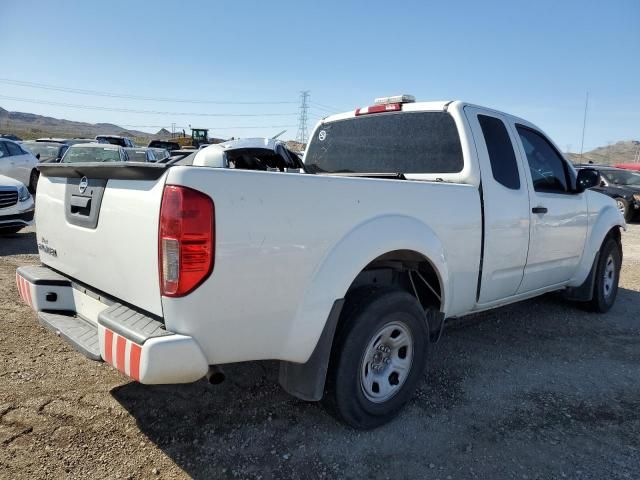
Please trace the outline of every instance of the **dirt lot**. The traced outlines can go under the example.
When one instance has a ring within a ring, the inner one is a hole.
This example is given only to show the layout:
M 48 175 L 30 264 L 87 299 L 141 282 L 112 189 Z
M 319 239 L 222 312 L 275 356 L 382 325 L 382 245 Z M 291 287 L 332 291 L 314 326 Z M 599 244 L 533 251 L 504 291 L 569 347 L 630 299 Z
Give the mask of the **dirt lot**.
M 16 266 L 37 262 L 33 231 L 0 240 L 0 478 L 277 478 L 431 478 L 435 479 L 560 478 L 640 478 L 640 225 L 635 225 L 624 235 L 625 259 L 617 306 L 607 315 L 589 314 L 553 295 L 457 321 L 434 350 L 429 368 L 416 396 L 396 421 L 373 432 L 357 432 L 341 426 L 319 406 L 288 397 L 276 383 L 276 363 L 236 365 L 227 368 L 228 381 L 213 387 L 204 382 L 184 386 L 146 387 L 130 382 L 111 367 L 86 359 L 37 324 L 33 313 L 20 302 L 14 283 Z

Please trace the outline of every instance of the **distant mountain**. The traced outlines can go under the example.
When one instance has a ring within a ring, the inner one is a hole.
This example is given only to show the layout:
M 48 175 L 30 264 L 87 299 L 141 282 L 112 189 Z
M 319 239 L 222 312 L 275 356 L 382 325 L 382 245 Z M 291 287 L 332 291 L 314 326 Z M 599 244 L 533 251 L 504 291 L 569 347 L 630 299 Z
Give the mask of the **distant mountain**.
M 138 144 L 145 144 L 152 139 L 171 137 L 169 132 L 164 128 L 155 135 L 140 131 L 127 129 L 110 123 L 101 123 L 93 124 L 60 119 L 28 113 L 8 111 L 0 107 L 0 133 L 12 133 L 24 139 L 31 139 L 43 137 L 69 137 L 92 138 L 102 134 L 127 136 L 133 138 Z
M 639 160 L 640 150 L 640 141 L 633 140 L 622 141 L 606 146 L 600 147 L 584 153 L 581 158 L 580 154 L 571 152 L 566 154 L 569 159 L 575 163 L 588 163 L 590 162 L 611 165 L 609 164 L 630 163 Z

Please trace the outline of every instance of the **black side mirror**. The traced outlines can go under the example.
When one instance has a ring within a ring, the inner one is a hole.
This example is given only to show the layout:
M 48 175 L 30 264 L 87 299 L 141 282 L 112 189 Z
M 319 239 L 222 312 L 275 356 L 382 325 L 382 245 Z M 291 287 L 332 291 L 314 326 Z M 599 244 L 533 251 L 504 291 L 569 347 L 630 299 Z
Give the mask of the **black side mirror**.
M 41 157 L 40 153 L 39 152 L 37 155 L 36 153 L 36 157 L 39 161 Z
M 591 168 L 583 168 L 578 171 L 576 183 L 576 193 L 581 193 L 590 188 L 600 185 L 601 181 L 601 177 L 599 172 L 595 169 Z

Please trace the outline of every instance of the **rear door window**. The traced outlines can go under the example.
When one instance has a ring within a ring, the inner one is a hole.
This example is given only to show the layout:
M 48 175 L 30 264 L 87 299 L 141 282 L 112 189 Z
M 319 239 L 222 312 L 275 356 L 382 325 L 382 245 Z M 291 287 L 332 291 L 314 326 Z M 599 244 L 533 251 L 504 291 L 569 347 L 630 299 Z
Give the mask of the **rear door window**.
M 489 156 L 493 176 L 496 181 L 509 189 L 518 190 L 520 187 L 520 179 L 516 156 L 507 130 L 503 122 L 497 118 L 485 115 L 478 115 L 478 120 L 482 130 Z
M 374 114 L 330 122 L 319 127 L 310 142 L 305 160 L 307 170 L 312 173 L 457 173 L 463 169 L 464 163 L 460 138 L 453 118 L 447 112 L 405 112 L 395 113 Z

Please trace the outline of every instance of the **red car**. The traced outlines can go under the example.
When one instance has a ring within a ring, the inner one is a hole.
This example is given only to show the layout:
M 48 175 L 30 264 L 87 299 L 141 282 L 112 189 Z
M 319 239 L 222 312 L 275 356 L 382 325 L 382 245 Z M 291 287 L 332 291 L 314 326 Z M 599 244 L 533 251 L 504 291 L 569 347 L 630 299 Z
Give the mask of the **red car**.
M 624 164 L 616 164 L 615 167 L 618 168 L 629 170 L 640 171 L 640 163 L 626 163 Z

